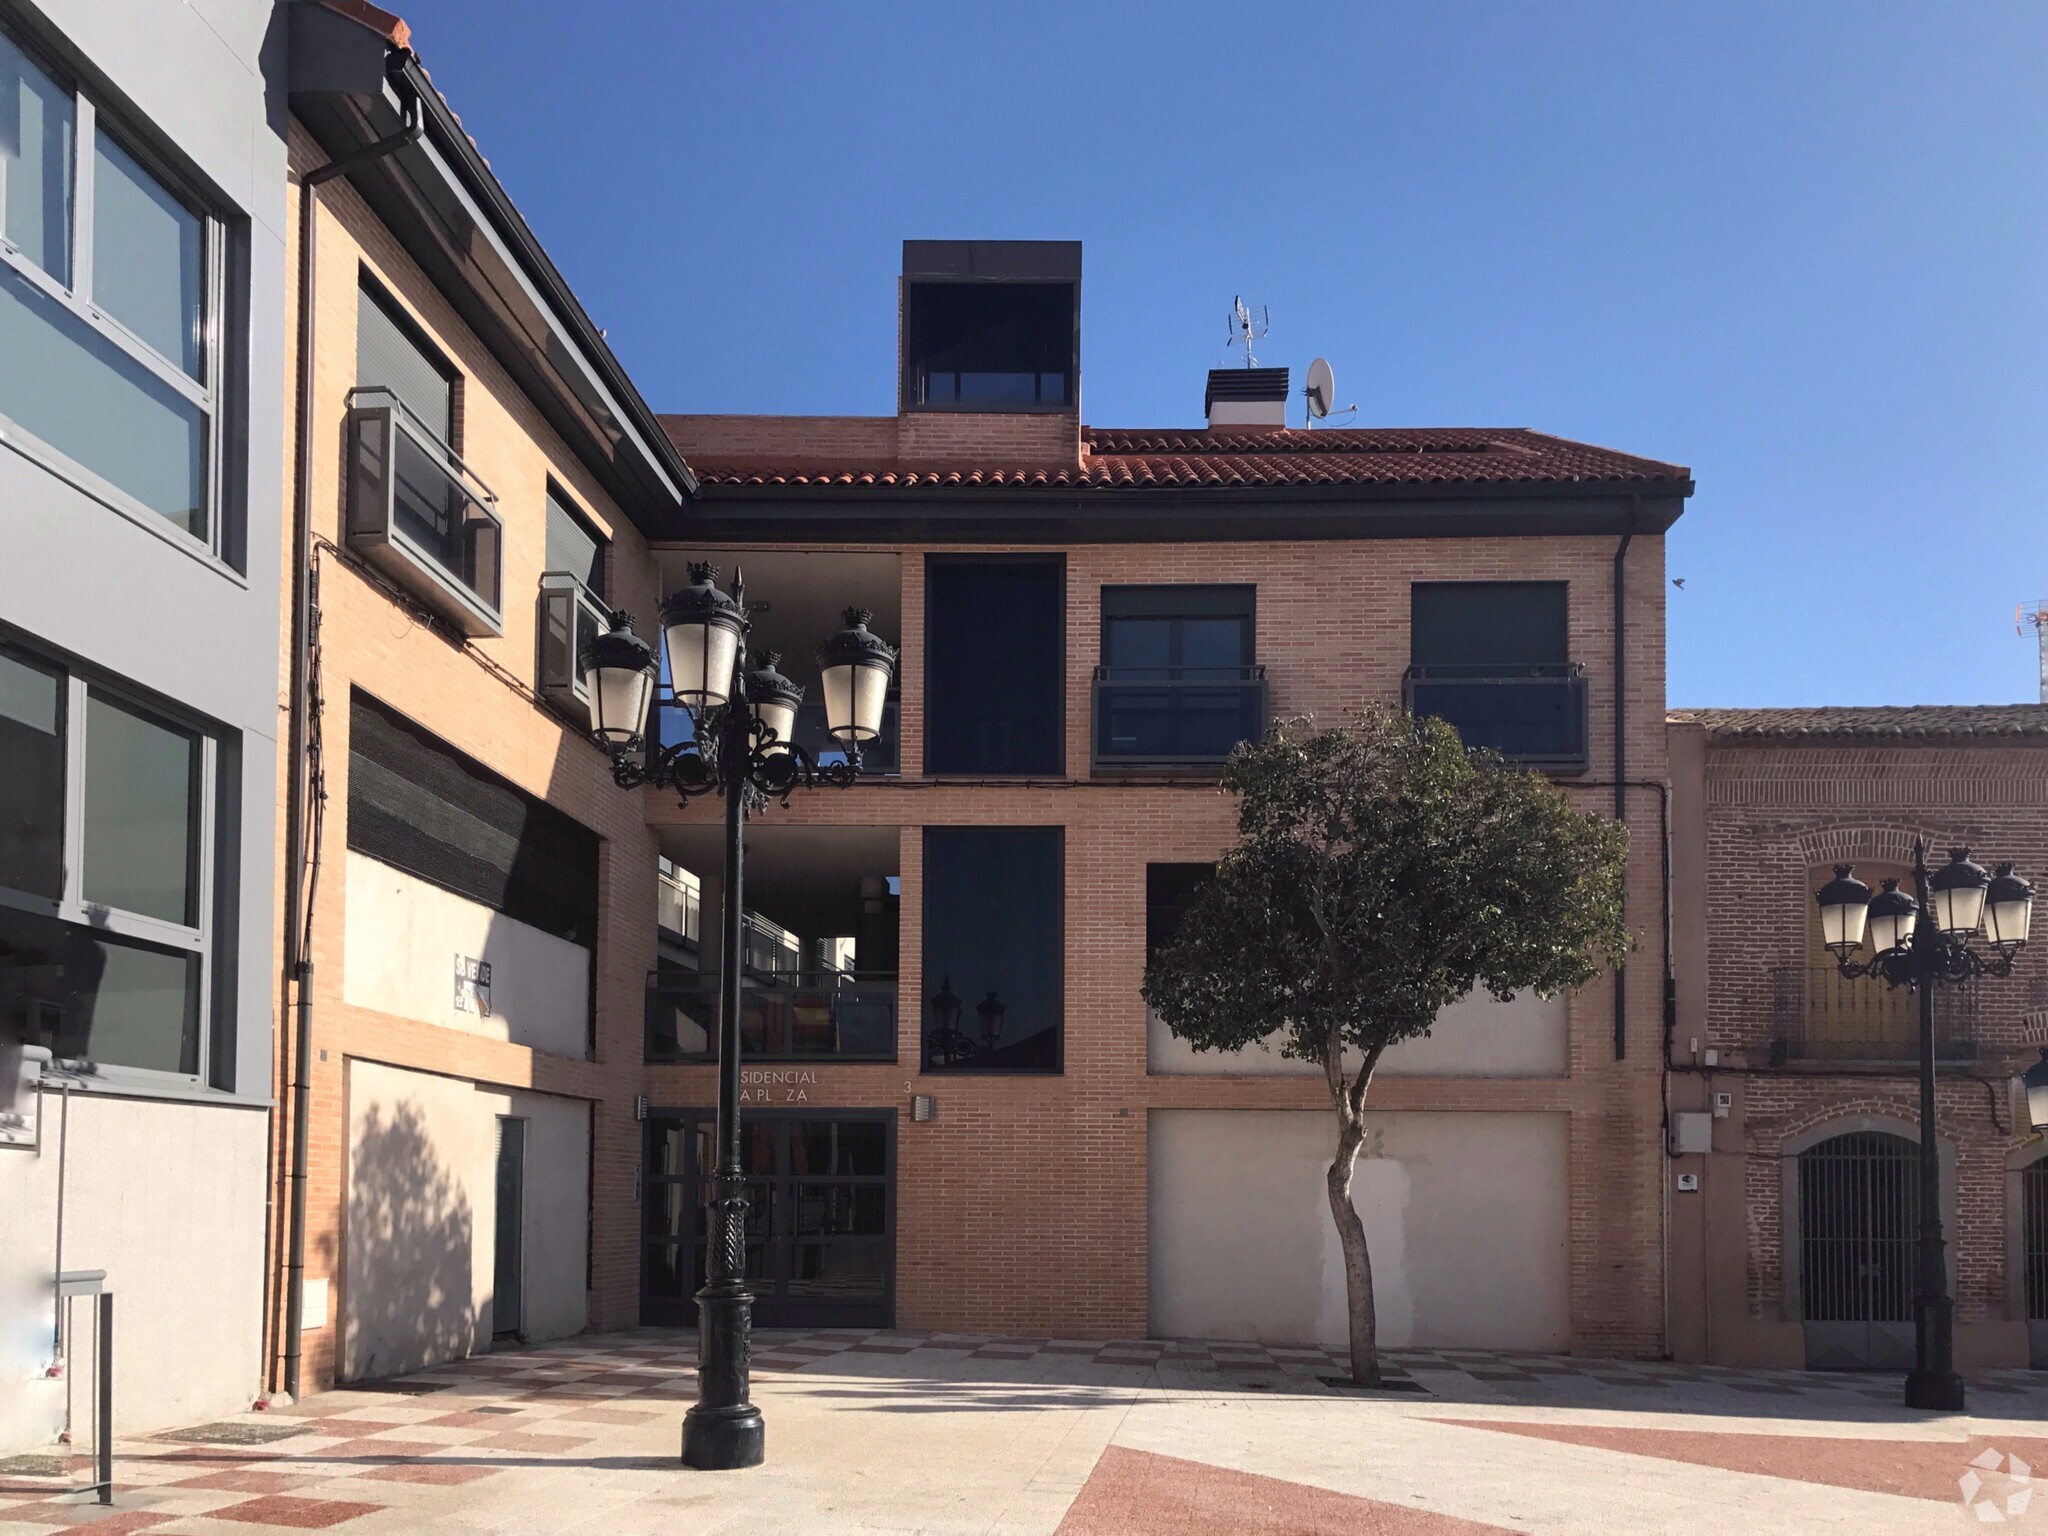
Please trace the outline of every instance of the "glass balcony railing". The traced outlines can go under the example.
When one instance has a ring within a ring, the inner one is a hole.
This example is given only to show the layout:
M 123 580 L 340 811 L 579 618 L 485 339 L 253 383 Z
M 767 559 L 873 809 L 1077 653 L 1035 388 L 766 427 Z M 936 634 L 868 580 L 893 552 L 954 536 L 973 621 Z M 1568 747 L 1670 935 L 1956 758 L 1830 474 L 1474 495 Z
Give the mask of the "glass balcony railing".
M 503 632 L 501 580 L 502 523 L 491 507 L 496 498 L 386 389 L 353 390 L 348 397 L 350 442 L 347 535 L 350 546 L 468 636 L 497 636 Z
M 1094 675 L 1094 766 L 1096 770 L 1153 770 L 1220 765 L 1238 743 L 1260 739 L 1267 724 L 1267 687 L 1264 667 L 1203 668 L 1199 667 L 1151 668 L 1098 666 Z
M 747 978 L 742 987 L 742 1050 L 747 1060 L 789 1060 L 894 1061 L 896 1057 L 897 978 L 894 972 L 829 973 L 814 984 L 799 985 L 792 979 Z M 717 977 L 657 973 L 649 977 L 646 993 L 645 1059 L 651 1062 L 714 1061 L 719 987 Z
M 1580 664 L 1505 667 L 1481 666 L 1410 666 L 1404 677 L 1404 703 L 1413 714 L 1435 716 L 1452 725 L 1468 747 L 1492 749 L 1511 761 L 1553 773 L 1583 773 L 1589 765 L 1587 680 Z

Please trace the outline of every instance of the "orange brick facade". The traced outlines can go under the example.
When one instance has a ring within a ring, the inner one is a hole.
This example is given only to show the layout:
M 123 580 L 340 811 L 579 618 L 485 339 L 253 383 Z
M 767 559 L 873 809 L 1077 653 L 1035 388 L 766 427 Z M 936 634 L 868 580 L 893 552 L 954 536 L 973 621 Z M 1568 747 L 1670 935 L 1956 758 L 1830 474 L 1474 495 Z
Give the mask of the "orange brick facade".
M 1820 1134 L 1869 1126 L 1917 1139 L 1918 1091 L 1913 1062 L 1773 1061 L 1772 1040 L 1798 1028 L 1809 1002 L 1781 979 L 1811 961 L 1806 942 L 1814 891 L 1837 862 L 1856 862 L 1866 872 L 1910 863 L 1916 835 L 1939 860 L 1952 845 L 1969 845 L 1982 863 L 2009 859 L 2030 876 L 2048 867 L 2048 741 L 1756 740 L 1722 734 L 1679 716 L 1672 737 L 1681 990 L 1672 1099 L 1675 1109 L 1709 1109 L 1715 1092 L 1732 1096 L 1726 1118 L 1715 1121 L 1713 1153 L 1675 1159 L 1671 1171 L 1698 1173 L 1700 1191 L 1673 1194 L 1674 1347 L 1683 1357 L 1796 1366 L 1806 1363 L 1787 1243 L 1786 1158 Z M 1945 1167 L 1945 1211 L 1957 1305 L 1957 1353 L 1962 1368 L 2028 1364 L 2016 1180 L 2048 1147 L 2028 1130 L 2011 1085 L 2048 1035 L 2048 964 L 2030 947 L 2012 977 L 1979 982 L 1966 1059 L 1942 1060 L 1937 1105 Z
M 304 1334 L 308 1384 L 332 1382 L 343 1315 L 349 1061 L 371 1062 L 581 1100 L 592 1106 L 590 1326 L 635 1323 L 640 1283 L 637 1095 L 662 1108 L 706 1108 L 716 1097 L 710 1067 L 642 1064 L 643 987 L 656 955 L 654 871 L 660 828 L 714 819 L 716 805 L 615 788 L 603 755 L 535 697 L 534 591 L 544 560 L 543 488 L 552 475 L 610 535 L 609 594 L 652 640 L 660 579 L 652 550 L 344 181 L 320 188 L 312 500 L 319 583 L 324 810 L 312 926 L 315 971 L 307 1276 L 334 1286 L 327 1324 Z M 1418 580 L 1555 580 L 1570 583 L 1570 651 L 1591 679 L 1591 771 L 1567 785 L 1582 808 L 1611 811 L 1615 721 L 1614 537 L 1585 535 L 1066 545 L 1065 777 L 1039 780 L 934 780 L 922 774 L 924 544 L 843 545 L 899 558 L 902 629 L 900 776 L 806 795 L 764 814 L 778 823 L 899 827 L 902 901 L 898 1060 L 892 1065 L 816 1065 L 815 1106 L 897 1109 L 896 1320 L 899 1325 L 1064 1336 L 1141 1336 L 1148 1331 L 1147 1114 L 1158 1108 L 1328 1108 L 1315 1079 L 1149 1076 L 1142 977 L 1146 863 L 1213 859 L 1231 840 L 1232 807 L 1208 782 L 1090 778 L 1090 676 L 1100 649 L 1100 587 L 1117 582 L 1255 582 L 1258 660 L 1268 671 L 1273 712 L 1336 718 L 1363 700 L 1398 700 L 1408 653 L 1408 587 Z M 602 837 L 593 1052 L 562 1056 L 357 1008 L 345 1002 L 348 698 L 359 688 Z M 1569 1073 L 1559 1078 L 1387 1078 L 1372 1093 L 1378 1109 L 1546 1112 L 1568 1116 L 1570 1340 L 1582 1354 L 1655 1355 L 1665 1348 L 1659 1074 L 1663 907 L 1660 798 L 1651 788 L 1628 790 L 1630 920 L 1638 945 L 1628 996 L 1625 1057 L 1614 1052 L 1611 981 L 1603 978 L 1569 999 Z M 461 371 L 460 454 L 497 494 L 505 526 L 503 638 L 455 640 L 342 547 L 344 396 L 354 382 L 358 271 L 371 272 Z M 926 825 L 1059 825 L 1065 829 L 1065 1071 L 1056 1077 L 964 1077 L 921 1074 L 921 828 Z M 1665 779 L 1663 538 L 1638 533 L 1627 552 L 1627 777 L 1651 783 Z M 826 419 L 809 446 L 873 448 L 875 423 Z M 909 1122 L 912 1093 L 936 1095 L 936 1121 Z M 294 132 L 293 172 L 318 162 L 318 148 Z M 698 418 L 700 424 L 744 439 L 746 418 Z M 290 1068 L 281 1049 L 277 1096 L 289 1103 Z M 1045 447 L 1043 423 L 1017 438 Z

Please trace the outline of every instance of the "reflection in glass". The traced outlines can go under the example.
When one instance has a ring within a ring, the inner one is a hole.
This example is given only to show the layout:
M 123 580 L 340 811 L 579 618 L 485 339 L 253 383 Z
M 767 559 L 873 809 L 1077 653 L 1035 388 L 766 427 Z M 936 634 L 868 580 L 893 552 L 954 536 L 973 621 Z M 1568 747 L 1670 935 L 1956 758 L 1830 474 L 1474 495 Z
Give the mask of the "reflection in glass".
M 884 1295 L 888 1260 L 883 1245 L 824 1241 L 795 1243 L 787 1291 L 791 1299 L 822 1300 L 873 1299 Z
M 2 415 L 198 539 L 208 537 L 205 503 L 207 421 L 203 411 L 100 334 L 10 270 L 0 269 L 0 411 Z
M 82 893 L 86 902 L 197 927 L 197 826 L 198 740 L 192 735 L 159 724 L 96 692 L 89 694 L 86 725 L 86 780 L 83 813 Z
M 94 302 L 191 377 L 202 382 L 203 221 L 103 131 L 96 135 L 93 195 L 92 295 Z
M 1063 1008 L 1061 908 L 1062 844 L 1059 827 L 1001 828 L 927 827 L 924 836 L 925 898 L 924 955 L 928 974 L 936 969 L 960 995 L 979 998 L 973 1024 L 958 1028 L 958 1010 L 947 1002 L 956 1024 L 950 1030 L 930 1011 L 924 1052 L 927 1068 L 981 1071 L 1059 1071 Z
M 4 34 L 0 34 L 0 235 L 59 283 L 69 285 L 74 109 L 73 97 L 43 74 Z
M 30 1043 L 46 1047 L 58 1058 L 187 1074 L 198 1072 L 200 963 L 198 955 L 133 942 L 90 927 L 0 908 L 0 1022 Z
M 64 747 L 61 702 L 63 678 L 57 673 L 0 651 L 0 886 L 56 900 L 62 893 Z

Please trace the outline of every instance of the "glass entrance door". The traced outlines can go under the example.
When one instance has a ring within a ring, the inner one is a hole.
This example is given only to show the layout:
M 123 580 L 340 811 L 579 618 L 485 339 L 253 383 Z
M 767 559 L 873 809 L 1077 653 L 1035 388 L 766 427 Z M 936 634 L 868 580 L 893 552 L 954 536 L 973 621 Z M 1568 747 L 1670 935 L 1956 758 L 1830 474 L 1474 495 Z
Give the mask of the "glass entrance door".
M 760 1327 L 886 1327 L 892 1325 L 895 1170 L 895 1111 L 752 1111 L 743 1120 L 743 1158 L 748 1200 L 746 1274 L 754 1296 L 753 1320 Z M 709 1111 L 650 1112 L 644 1141 L 642 1322 L 651 1325 L 695 1325 L 695 1293 L 704 1283 L 711 1194 L 709 1175 L 716 1162 L 714 1118 Z

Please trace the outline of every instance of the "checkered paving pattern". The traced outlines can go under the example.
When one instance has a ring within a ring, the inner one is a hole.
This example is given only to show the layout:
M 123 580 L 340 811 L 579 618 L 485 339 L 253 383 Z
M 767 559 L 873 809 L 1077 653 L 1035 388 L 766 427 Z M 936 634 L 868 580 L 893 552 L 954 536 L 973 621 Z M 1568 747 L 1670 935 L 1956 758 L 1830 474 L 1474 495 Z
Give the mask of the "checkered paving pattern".
M 650 1330 L 586 1337 L 531 1349 L 490 1354 L 361 1390 L 337 1389 L 290 1408 L 118 1443 L 114 1512 L 63 1495 L 90 1475 L 82 1459 L 61 1476 L 33 1476 L 22 1458 L 0 1471 L 0 1536 L 44 1536 L 63 1531 L 209 1536 L 244 1529 L 331 1529 L 394 1511 L 378 1530 L 405 1529 L 406 1501 L 438 1488 L 497 1484 L 539 1460 L 601 1456 L 622 1428 L 676 1423 L 695 1394 L 695 1335 Z M 754 1363 L 761 1372 L 919 1374 L 920 1366 L 955 1376 L 963 1360 L 988 1361 L 992 1376 L 1057 1381 L 1064 1370 L 1080 1380 L 1126 1387 L 1326 1392 L 1318 1378 L 1346 1373 L 1345 1357 L 1323 1349 L 1189 1340 L 1085 1341 L 897 1331 L 819 1330 L 759 1333 Z M 1647 1400 L 1620 1394 L 1719 1387 L 1742 1396 L 1896 1400 L 1897 1378 L 1823 1373 L 1775 1373 L 1487 1351 L 1401 1350 L 1387 1353 L 1386 1369 L 1442 1399 L 1501 1399 L 1587 1391 L 1619 1407 Z M 2004 1416 L 2048 1416 L 2048 1374 L 2012 1371 L 1974 1382 Z

